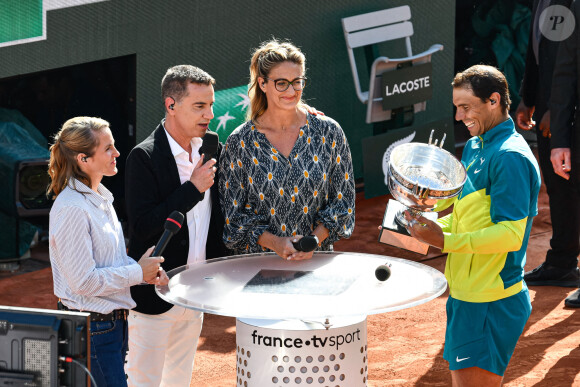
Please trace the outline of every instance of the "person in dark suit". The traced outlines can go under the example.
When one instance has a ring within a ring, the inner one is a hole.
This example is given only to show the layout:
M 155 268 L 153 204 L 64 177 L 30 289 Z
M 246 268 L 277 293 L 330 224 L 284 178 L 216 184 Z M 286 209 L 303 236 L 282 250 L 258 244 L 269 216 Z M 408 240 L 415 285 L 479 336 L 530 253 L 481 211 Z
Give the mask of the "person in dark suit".
M 165 259 L 164 268 L 168 271 L 177 267 L 211 258 L 227 255 L 222 241 L 223 219 L 219 204 L 215 163 L 221 151 L 220 143 L 215 158 L 204 163 L 200 149 L 210 121 L 213 117 L 214 91 L 214 79 L 203 70 L 189 65 L 182 65 L 169 68 L 162 81 L 162 96 L 165 108 L 165 117 L 151 135 L 132 150 L 127 159 L 126 170 L 126 195 L 129 232 L 129 254 L 137 254 L 158 241 L 164 230 L 164 221 L 170 213 L 176 210 L 187 215 L 180 231 L 173 236 L 163 254 Z M 166 303 L 155 294 L 153 286 L 133 286 L 130 292 L 137 305 L 129 314 L 129 349 L 127 369 L 129 386 L 189 386 L 193 368 L 193 362 L 203 318 L 203 313 Z
M 577 190 L 572 182 L 562 178 L 554 172 L 550 158 L 551 148 L 556 137 L 550 126 L 550 112 L 549 105 L 552 97 L 561 95 L 557 92 L 551 96 L 552 78 L 561 34 L 551 35 L 558 32 L 565 33 L 565 23 L 561 22 L 567 16 L 565 10 L 556 6 L 569 7 L 570 0 L 534 0 L 525 72 L 520 91 L 522 99 L 516 111 L 516 119 L 518 127 L 523 130 L 537 129 L 538 156 L 543 177 L 548 193 L 553 234 L 550 243 L 550 248 L 547 252 L 545 260 L 540 266 L 526 273 L 524 278 L 527 284 L 533 286 L 547 285 L 551 286 L 580 287 L 580 273 L 577 266 L 578 261 L 577 257 L 580 252 L 580 201 L 571 199 L 577 196 Z M 546 15 L 553 11 L 557 13 L 556 18 L 547 16 L 541 20 L 540 15 L 546 10 Z
M 570 6 L 574 23 L 569 22 L 568 29 L 573 32 L 560 44 L 555 61 L 550 102 L 551 120 L 552 125 L 551 160 L 553 169 L 562 181 L 568 182 L 573 188 L 568 197 L 561 197 L 567 210 L 566 218 L 568 227 L 576 231 L 575 237 L 577 243 L 579 236 L 578 232 L 580 197 L 580 109 L 580 2 L 574 0 Z M 580 290 L 577 290 L 565 299 L 565 306 L 580 308 Z

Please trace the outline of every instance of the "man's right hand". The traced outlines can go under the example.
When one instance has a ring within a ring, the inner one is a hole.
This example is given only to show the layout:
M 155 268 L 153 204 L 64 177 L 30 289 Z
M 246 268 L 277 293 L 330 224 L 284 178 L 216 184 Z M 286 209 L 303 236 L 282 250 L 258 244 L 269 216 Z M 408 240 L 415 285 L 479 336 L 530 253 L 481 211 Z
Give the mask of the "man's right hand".
M 548 109 L 544 114 L 539 125 L 539 132 L 541 132 L 542 136 L 548 138 L 552 137 L 551 136 L 550 125 L 550 112 Z
M 444 246 L 444 235 L 440 226 L 436 223 L 422 216 L 414 217 L 408 211 L 404 211 L 404 216 L 408 223 L 407 230 L 412 237 L 437 248 L 443 250 Z
M 214 165 L 216 164 L 216 160 L 212 158 L 204 164 L 203 161 L 203 154 L 200 159 L 193 171 L 191 176 L 189 180 L 193 183 L 200 193 L 207 191 L 214 183 L 215 176 L 217 169 Z
M 532 119 L 533 114 L 536 107 L 526 107 L 522 99 L 516 110 L 515 117 L 516 115 L 516 123 L 519 128 L 523 130 L 529 130 L 534 127 L 536 123 Z
M 569 181 L 570 176 L 571 164 L 571 152 L 570 148 L 555 148 L 551 150 L 551 155 L 550 159 L 555 173 L 560 176 Z

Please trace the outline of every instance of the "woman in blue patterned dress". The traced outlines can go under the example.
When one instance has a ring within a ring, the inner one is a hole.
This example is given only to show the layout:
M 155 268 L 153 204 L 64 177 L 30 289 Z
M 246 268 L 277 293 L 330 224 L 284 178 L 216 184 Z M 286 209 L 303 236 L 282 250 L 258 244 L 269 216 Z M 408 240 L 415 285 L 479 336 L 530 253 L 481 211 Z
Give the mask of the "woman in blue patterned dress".
M 330 118 L 309 113 L 301 98 L 306 83 L 304 54 L 291 43 L 274 40 L 264 43 L 254 52 L 250 67 L 249 97 L 251 102 L 248 121 L 237 128 L 228 138 L 220 162 L 220 202 L 226 218 L 223 242 L 237 254 L 273 251 L 285 259 L 310 259 L 313 252 L 296 251 L 292 242 L 306 235 L 314 235 L 318 241 L 318 250 L 329 251 L 338 239 L 351 237 L 355 222 L 355 188 L 350 149 L 345 134 L 337 122 Z

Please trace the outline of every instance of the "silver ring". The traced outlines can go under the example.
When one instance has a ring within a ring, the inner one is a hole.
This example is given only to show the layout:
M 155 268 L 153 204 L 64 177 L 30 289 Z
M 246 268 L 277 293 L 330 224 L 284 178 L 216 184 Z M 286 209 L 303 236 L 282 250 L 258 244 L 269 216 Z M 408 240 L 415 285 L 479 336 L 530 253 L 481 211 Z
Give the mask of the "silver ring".
M 417 224 L 418 222 L 417 220 L 413 218 L 410 222 L 409 220 L 409 227 L 411 227 L 411 228 Z

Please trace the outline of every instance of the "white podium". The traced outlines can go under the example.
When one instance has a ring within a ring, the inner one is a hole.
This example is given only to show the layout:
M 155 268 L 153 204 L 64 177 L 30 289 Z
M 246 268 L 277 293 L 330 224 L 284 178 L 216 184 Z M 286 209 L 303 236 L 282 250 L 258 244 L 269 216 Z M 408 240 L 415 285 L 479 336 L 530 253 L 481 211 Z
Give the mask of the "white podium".
M 302 385 L 325 386 L 365 386 L 368 372 L 366 316 L 356 318 L 351 317 L 333 319 L 333 325 L 327 328 L 319 322 L 307 322 L 299 320 L 263 320 L 237 319 L 236 328 L 237 350 L 237 374 L 238 386 L 290 386 Z
M 366 315 L 399 310 L 424 303 L 437 297 L 445 291 L 447 283 L 442 273 L 426 265 L 398 258 L 367 254 L 344 252 L 315 252 L 311 260 L 287 261 L 272 253 L 242 255 L 220 258 L 193 265 L 182 266 L 167 273 L 170 278 L 169 285 L 155 287 L 159 296 L 168 302 L 208 313 L 236 317 L 237 359 L 237 386 L 338 386 L 345 387 L 366 386 L 368 369 Z M 375 268 L 386 263 L 391 264 L 391 277 L 383 283 L 375 278 Z

